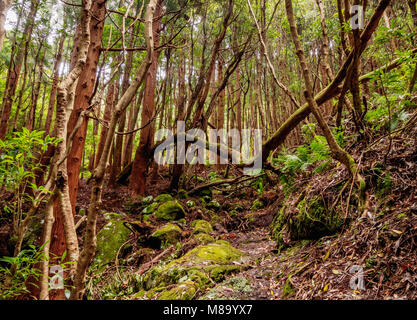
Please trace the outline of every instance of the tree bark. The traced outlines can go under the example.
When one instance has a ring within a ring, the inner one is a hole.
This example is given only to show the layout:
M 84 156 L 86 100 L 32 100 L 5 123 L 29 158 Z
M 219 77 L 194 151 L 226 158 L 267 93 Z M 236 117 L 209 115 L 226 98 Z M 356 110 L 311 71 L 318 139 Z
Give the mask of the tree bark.
M 136 151 L 135 158 L 133 163 L 132 172 L 130 179 L 129 187 L 130 191 L 133 196 L 141 195 L 144 196 L 146 192 L 147 169 L 151 161 L 152 156 L 151 151 L 154 141 L 154 123 L 149 123 L 155 115 L 155 98 L 156 76 L 159 52 L 153 51 L 152 62 L 146 77 L 144 97 L 141 121 L 141 127 L 146 126 L 141 132 L 139 145 Z M 159 17 L 152 26 L 153 37 L 155 46 L 159 45 L 162 5 L 162 0 L 158 0 L 156 7 L 155 16 Z

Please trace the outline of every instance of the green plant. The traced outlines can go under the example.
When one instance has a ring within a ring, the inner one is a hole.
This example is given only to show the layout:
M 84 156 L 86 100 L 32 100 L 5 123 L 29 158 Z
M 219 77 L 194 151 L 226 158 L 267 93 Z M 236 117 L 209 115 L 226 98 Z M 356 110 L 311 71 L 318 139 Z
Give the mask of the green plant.
M 25 208 L 34 204 L 35 201 L 39 201 L 34 196 L 37 192 L 46 190 L 41 186 L 36 186 L 35 181 L 36 173 L 43 169 L 36 154 L 39 152 L 45 152 L 50 144 L 55 145 L 60 141 L 49 136 L 44 136 L 44 131 L 30 131 L 25 128 L 20 132 L 15 132 L 12 137 L 4 141 L 0 140 L 0 148 L 1 152 L 0 157 L 0 185 L 14 194 L 13 199 L 4 206 L 2 211 L 10 215 L 12 219 L 14 234 L 18 232 L 21 222 L 25 217 Z
M 41 271 L 35 266 L 39 263 L 45 260 L 42 251 L 42 246 L 38 251 L 34 245 L 30 245 L 28 249 L 23 250 L 15 257 L 4 257 L 0 259 L 6 266 L 0 265 L 0 300 L 7 300 L 15 298 L 23 294 L 30 293 L 27 287 L 29 284 L 36 286 L 36 282 L 40 279 Z M 15 269 L 13 273 L 13 265 Z

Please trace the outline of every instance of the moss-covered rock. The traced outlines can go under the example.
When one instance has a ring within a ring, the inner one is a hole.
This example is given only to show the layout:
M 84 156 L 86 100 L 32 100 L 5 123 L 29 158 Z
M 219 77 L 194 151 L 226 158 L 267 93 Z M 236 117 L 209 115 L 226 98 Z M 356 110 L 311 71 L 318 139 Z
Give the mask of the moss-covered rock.
M 158 207 L 158 203 L 155 202 L 147 206 L 142 210 L 142 214 L 144 215 L 148 215 L 153 214 Z
M 326 208 L 321 197 L 316 196 L 311 198 L 304 198 L 300 201 L 294 210 L 285 205 L 282 207 L 272 223 L 272 233 L 273 237 L 281 247 L 286 243 L 284 237 L 294 241 L 297 240 L 313 240 L 318 239 L 324 236 L 333 234 L 338 231 L 343 224 L 343 218 L 338 215 L 335 211 Z
M 181 283 L 173 288 L 162 292 L 158 297 L 157 300 L 191 300 L 194 296 L 197 290 L 196 284 L 194 282 L 190 281 L 186 281 L 186 282 Z
M 194 200 L 188 200 L 186 203 L 186 204 L 188 208 L 192 208 L 196 206 L 196 204 Z
M 121 219 L 124 217 L 122 216 L 124 215 L 113 212 L 103 212 L 103 217 L 107 220 L 114 220 Z
M 265 206 L 265 204 L 260 199 L 256 199 L 252 204 L 251 209 L 252 211 L 256 211 L 264 208 Z
M 175 244 L 180 241 L 181 237 L 181 233 L 182 231 L 180 227 L 176 225 L 172 224 L 167 224 L 153 233 L 150 238 L 151 241 L 158 244 L 159 246 L 163 248 L 167 246 L 168 245 Z
M 95 258 L 94 263 L 98 265 L 103 265 L 115 260 L 117 253 L 119 249 L 129 238 L 131 231 L 125 226 L 123 221 L 119 220 L 111 220 L 101 229 L 97 235 L 97 253 Z
M 157 266 L 148 271 L 143 278 L 143 285 L 144 289 L 149 290 L 159 287 L 165 287 L 172 284 L 181 283 L 187 281 L 192 281 L 199 284 L 200 288 L 210 286 L 211 282 L 207 275 L 214 280 L 220 281 L 224 276 L 233 272 L 241 270 L 245 266 L 239 263 L 244 253 L 233 247 L 226 241 L 219 240 L 213 243 L 196 247 L 180 258 L 172 261 L 164 266 Z
M 187 191 L 183 189 L 180 189 L 177 194 L 178 199 L 187 199 L 188 197 Z
M 150 195 L 141 199 L 142 205 L 146 206 L 151 204 L 153 201 L 153 196 Z
M 199 298 L 199 300 L 248 300 L 248 294 L 252 292 L 253 290 L 249 281 L 247 278 L 240 276 L 234 276 L 236 277 L 231 277 L 217 286 L 209 290 L 209 291 Z
M 157 196 L 154 201 L 158 203 L 167 202 L 173 200 L 173 197 L 169 194 L 161 194 Z
M 202 233 L 209 234 L 213 232 L 213 230 L 212 225 L 208 222 L 204 220 L 196 220 L 192 222 L 192 227 L 194 228 L 193 233 L 195 234 Z
M 206 204 L 206 208 L 217 212 L 218 211 L 219 211 L 221 207 L 220 203 L 216 200 L 212 200 Z
M 210 235 L 205 233 L 197 233 L 199 234 L 195 234 L 193 237 L 196 241 L 197 243 L 202 244 L 207 244 L 213 242 L 214 242 L 214 238 Z
M 185 217 L 185 212 L 182 206 L 176 201 L 167 201 L 169 202 L 162 203 L 158 208 L 155 214 L 155 216 L 159 219 L 170 221 L 177 220 L 181 219 Z
M 201 197 L 203 198 L 204 197 L 209 197 L 207 198 L 212 199 L 212 190 L 208 188 L 200 190 L 197 194 Z

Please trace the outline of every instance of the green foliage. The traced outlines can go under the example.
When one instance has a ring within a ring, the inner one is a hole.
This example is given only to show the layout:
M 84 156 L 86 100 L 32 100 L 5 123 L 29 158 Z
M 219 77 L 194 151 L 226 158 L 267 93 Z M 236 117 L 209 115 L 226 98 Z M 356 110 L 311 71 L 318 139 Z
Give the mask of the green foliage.
M 298 147 L 294 153 L 282 152 L 278 157 L 273 159 L 274 165 L 280 168 L 280 169 L 283 174 L 280 179 L 283 184 L 290 190 L 293 180 L 297 173 L 307 170 L 314 167 L 313 173 L 320 173 L 328 168 L 331 160 L 330 155 L 330 149 L 324 136 L 318 135 L 315 134 L 315 124 L 309 124 L 303 126 L 305 144 Z M 346 143 L 345 142 L 344 131 L 338 131 L 333 133 L 339 145 L 343 147 Z
M 14 198 L 5 205 L 2 211 L 12 216 L 14 229 L 16 231 L 20 221 L 24 218 L 24 205 L 28 203 L 32 204 L 36 200 L 32 195 L 45 189 L 41 186 L 37 186 L 34 182 L 36 172 L 43 169 L 37 160 L 36 153 L 46 151 L 49 145 L 56 145 L 60 140 L 48 136 L 44 137 L 44 131 L 30 131 L 25 128 L 20 132 L 16 132 L 10 137 L 4 141 L 0 140 L 0 175 L 2 178 L 0 181 L 0 186 L 3 186 L 6 190 L 14 193 Z M 28 190 L 33 191 L 28 194 Z
M 0 300 L 8 300 L 16 298 L 23 294 L 29 293 L 27 286 L 29 284 L 34 285 L 33 281 L 38 281 L 40 277 L 41 273 L 39 269 L 34 266 L 40 262 L 44 261 L 44 257 L 41 251 L 42 246 L 38 251 L 34 245 L 30 245 L 29 249 L 23 250 L 15 257 L 4 257 L 0 259 L 6 266 L 0 265 Z M 13 264 L 17 270 L 13 273 L 12 270 Z M 28 283 L 28 280 L 32 281 Z

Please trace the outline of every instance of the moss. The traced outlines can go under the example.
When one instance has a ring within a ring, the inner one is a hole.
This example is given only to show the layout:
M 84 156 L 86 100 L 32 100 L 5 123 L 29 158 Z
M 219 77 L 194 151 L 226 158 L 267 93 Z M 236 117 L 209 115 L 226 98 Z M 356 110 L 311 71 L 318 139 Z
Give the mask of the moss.
M 117 213 L 111 212 L 103 212 L 103 217 L 107 220 L 114 220 L 123 218 L 123 215 Z
M 191 281 L 189 281 L 180 284 L 171 289 L 164 291 L 158 296 L 157 300 L 191 300 L 194 296 L 197 290 L 195 283 Z
M 213 232 L 213 229 L 210 223 L 204 220 L 195 220 L 194 222 L 193 220 L 192 227 L 194 228 L 193 233 L 195 234 L 202 233 L 209 234 Z
M 200 198 L 200 203 L 204 206 L 206 206 L 212 199 L 212 198 L 208 196 L 204 196 Z
M 211 201 L 212 197 L 212 190 L 208 188 L 200 190 L 197 194 L 201 197 L 203 198 L 204 197 L 208 197 Z
M 187 194 L 186 190 L 182 189 L 180 189 L 177 194 L 178 199 L 186 199 L 188 198 L 188 194 Z
M 153 196 L 150 195 L 150 196 L 145 197 L 141 199 L 142 205 L 146 206 L 151 204 L 153 201 Z
M 142 214 L 147 215 L 153 214 L 157 208 L 158 207 L 158 203 L 153 203 L 147 206 L 142 210 Z
M 282 296 L 283 298 L 287 298 L 293 295 L 295 292 L 291 283 L 290 278 L 288 278 L 284 284 L 284 285 L 282 289 Z
M 176 201 L 169 201 L 160 205 L 157 210 L 155 214 L 155 216 L 159 219 L 161 219 L 169 221 L 177 220 L 181 219 L 185 217 L 185 212 L 182 206 Z
M 186 204 L 187 206 L 187 207 L 191 208 L 195 207 L 196 204 L 194 200 L 188 200 Z
M 189 271 L 186 278 L 192 281 L 198 285 L 198 287 L 202 289 L 206 287 L 211 283 L 210 279 L 206 274 L 199 270 L 193 269 Z
M 214 238 L 208 234 L 204 233 L 197 233 L 199 234 L 195 234 L 193 238 L 198 242 L 196 243 L 203 244 L 207 244 L 213 242 L 214 242 Z
M 240 269 L 241 268 L 237 265 L 228 265 L 224 266 L 217 266 L 212 269 L 210 273 L 210 277 L 216 282 L 219 282 L 224 280 L 226 275 L 236 271 L 239 271 Z
M 206 208 L 217 212 L 218 211 L 219 211 L 221 207 L 220 203 L 216 200 L 211 200 L 211 201 L 207 203 Z
M 236 205 L 234 208 L 235 211 L 239 212 L 243 212 L 244 210 L 243 206 L 239 205 Z
M 171 195 L 167 194 L 161 194 L 157 196 L 154 201 L 158 203 L 166 202 L 174 200 L 173 199 L 173 197 Z
M 238 215 L 238 211 L 237 210 L 233 210 L 229 212 L 229 216 L 231 217 L 234 217 Z
M 248 214 L 246 217 L 250 223 L 252 223 L 256 220 L 255 219 L 253 214 Z
M 211 289 L 201 297 L 198 299 L 203 300 L 248 300 L 247 294 L 253 291 L 253 290 L 247 278 L 240 276 L 232 277 L 221 283 L 222 284 Z
M 159 243 L 159 247 L 163 248 L 167 245 L 175 244 L 180 241 L 181 237 L 181 232 L 182 232 L 181 228 L 176 225 L 172 224 L 168 224 L 154 232 L 151 236 L 151 241 L 153 240 Z
M 252 211 L 256 211 L 264 208 L 265 206 L 265 205 L 261 200 L 257 199 L 252 203 L 251 209 Z
M 231 287 L 235 290 L 243 293 L 247 293 L 252 291 L 252 289 L 248 280 L 244 277 L 243 277 L 237 276 L 239 277 L 234 277 L 230 278 L 228 282 L 230 283 Z
M 389 172 L 386 172 L 384 178 L 382 178 L 378 177 L 377 183 L 376 190 L 375 194 L 378 199 L 381 200 L 387 195 L 390 193 L 393 187 L 394 183 L 391 177 Z
M 115 260 L 117 253 L 119 249 L 129 238 L 131 231 L 125 226 L 123 221 L 117 220 L 112 220 L 107 224 L 103 227 L 97 235 L 97 254 L 95 258 L 95 264 L 103 265 Z
M 172 261 L 163 267 L 154 267 L 144 275 L 143 282 L 144 289 L 149 290 L 158 287 L 174 284 L 192 279 L 196 283 L 204 287 L 212 285 L 205 273 L 218 280 L 222 279 L 225 275 L 235 271 L 241 270 L 245 266 L 240 264 L 235 263 L 240 261 L 243 255 L 240 251 L 231 246 L 227 241 L 217 241 L 206 245 L 198 246 L 180 258 Z
M 302 199 L 298 204 L 295 210 L 292 210 L 284 205 L 274 219 L 272 226 L 272 235 L 282 249 L 284 245 L 284 233 L 288 235 L 289 239 L 294 240 L 315 240 L 327 235 L 335 234 L 341 227 L 344 221 L 335 211 L 326 209 L 322 199 L 319 197 L 313 197 L 308 199 L 306 198 Z

